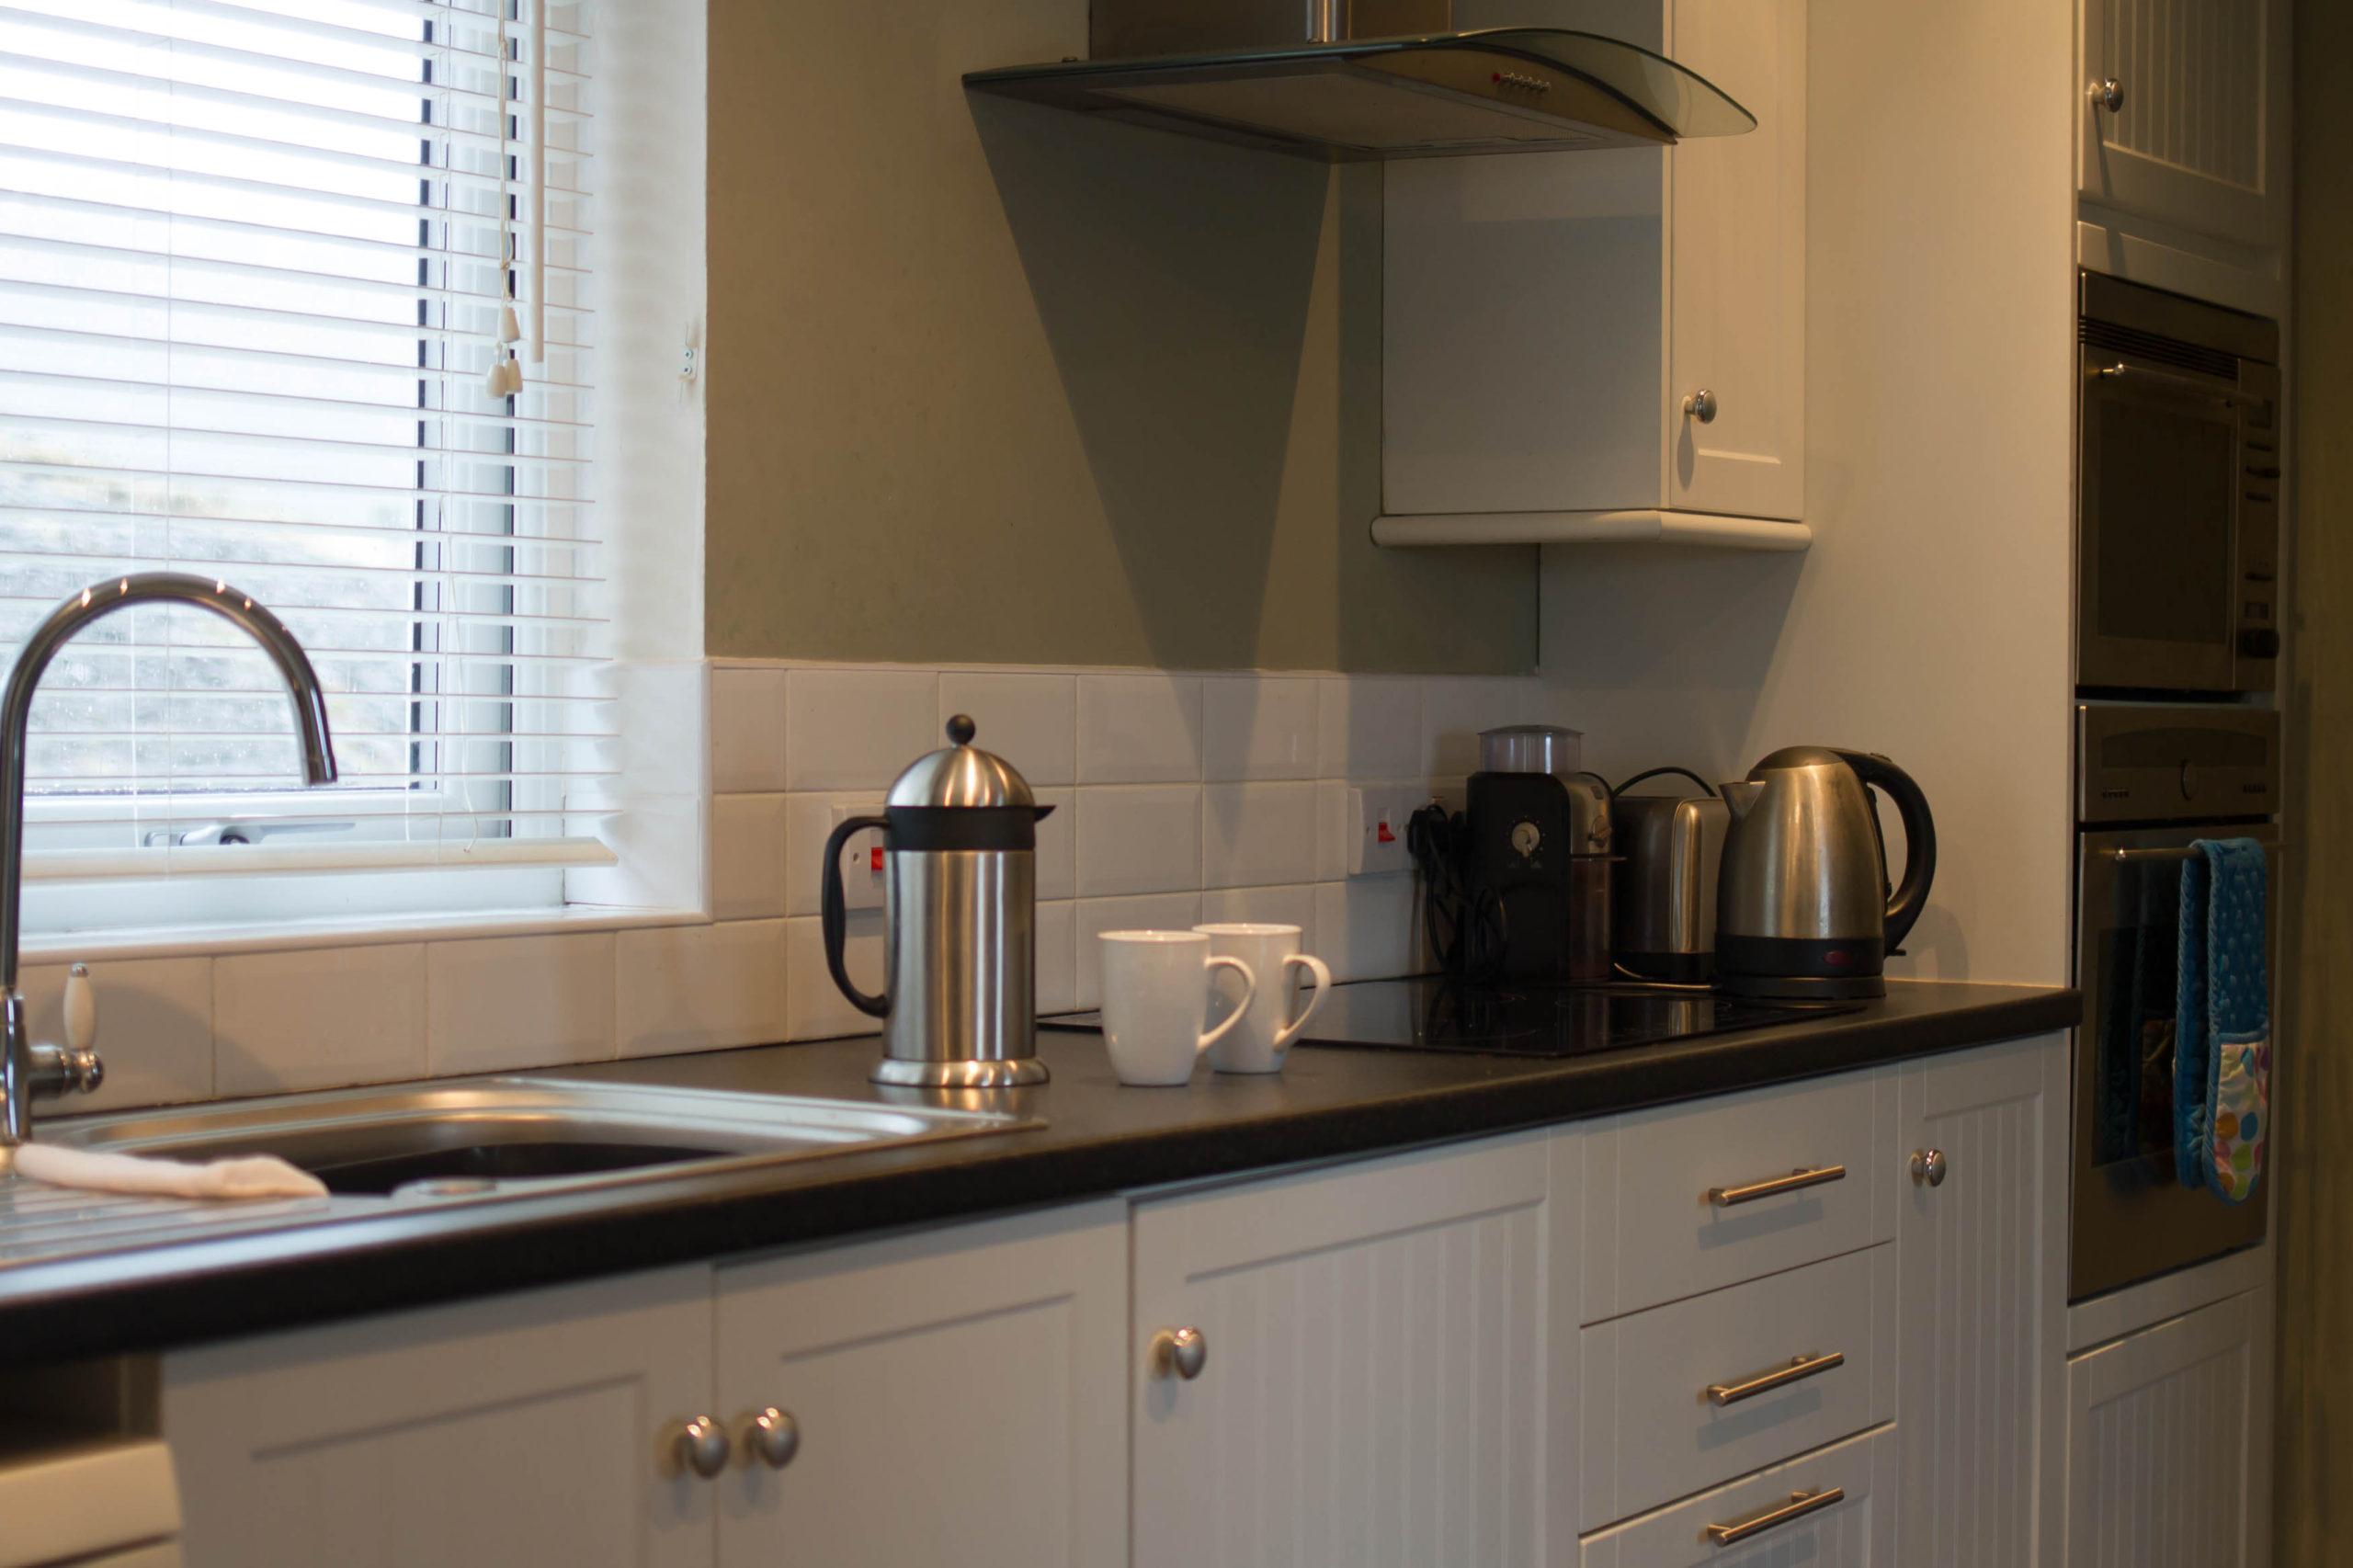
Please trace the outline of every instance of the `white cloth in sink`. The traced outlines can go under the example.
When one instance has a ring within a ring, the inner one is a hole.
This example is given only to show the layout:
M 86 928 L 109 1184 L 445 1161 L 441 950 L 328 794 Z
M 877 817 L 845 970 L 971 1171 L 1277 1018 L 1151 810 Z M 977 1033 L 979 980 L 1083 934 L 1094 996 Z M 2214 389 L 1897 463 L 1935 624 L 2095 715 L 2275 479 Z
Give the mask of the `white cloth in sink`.
M 278 1157 L 265 1154 L 225 1158 L 202 1165 L 28 1142 L 16 1150 L 14 1164 L 18 1176 L 61 1187 L 120 1193 L 222 1199 L 327 1196 L 327 1187 L 317 1178 Z

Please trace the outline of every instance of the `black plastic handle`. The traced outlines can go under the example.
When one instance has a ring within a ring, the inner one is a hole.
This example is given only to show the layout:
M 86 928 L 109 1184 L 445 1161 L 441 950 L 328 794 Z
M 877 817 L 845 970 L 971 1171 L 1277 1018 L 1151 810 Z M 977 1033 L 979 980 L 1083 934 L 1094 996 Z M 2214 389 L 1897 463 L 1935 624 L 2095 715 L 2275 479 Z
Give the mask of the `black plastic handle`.
M 840 991 L 859 1011 L 875 1017 L 886 1017 L 890 1008 L 887 995 L 870 995 L 858 989 L 847 977 L 846 967 L 847 908 L 839 858 L 849 837 L 869 828 L 888 832 L 889 819 L 880 816 L 858 816 L 847 819 L 834 828 L 826 844 L 821 881 L 821 923 L 829 971 Z
M 1886 790 L 1897 807 L 1906 840 L 1906 859 L 1904 876 L 1892 895 L 1885 913 L 1884 950 L 1894 952 L 1924 910 L 1936 870 L 1937 845 L 1932 814 L 1922 790 L 1911 777 L 1882 755 L 1840 750 L 1836 753 L 1856 773 L 1867 789 L 1875 786 Z

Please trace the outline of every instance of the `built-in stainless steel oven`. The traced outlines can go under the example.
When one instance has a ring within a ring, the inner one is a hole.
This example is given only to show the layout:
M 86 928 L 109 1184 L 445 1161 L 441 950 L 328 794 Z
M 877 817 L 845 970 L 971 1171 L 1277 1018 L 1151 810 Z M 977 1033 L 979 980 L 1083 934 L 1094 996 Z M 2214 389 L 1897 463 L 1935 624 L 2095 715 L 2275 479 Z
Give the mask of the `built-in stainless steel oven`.
M 2081 1299 L 2259 1242 L 2265 1236 L 2268 1190 L 2238 1206 L 2177 1184 L 2173 1155 L 2173 1057 L 2179 897 L 2183 868 L 2198 838 L 2251 837 L 2268 846 L 2273 888 L 2277 886 L 2280 733 L 2278 713 L 2247 706 L 2085 705 L 2077 709 L 2078 846 L 2075 967 L 2086 1010 L 2076 1040 L 2070 1298 Z M 2269 939 L 2276 964 L 2278 920 L 2271 912 Z
M 2218 693 L 2270 691 L 2279 648 L 2278 583 L 2279 478 L 2279 335 L 2276 323 L 2086 271 L 2081 275 L 2077 623 L 2079 686 L 2114 691 Z

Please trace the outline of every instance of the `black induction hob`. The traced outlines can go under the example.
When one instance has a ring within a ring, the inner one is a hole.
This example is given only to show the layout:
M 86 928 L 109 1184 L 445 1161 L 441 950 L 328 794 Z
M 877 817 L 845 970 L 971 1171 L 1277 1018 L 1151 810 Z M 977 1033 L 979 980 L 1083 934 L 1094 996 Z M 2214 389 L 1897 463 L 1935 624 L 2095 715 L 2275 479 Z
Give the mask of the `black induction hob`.
M 1637 984 L 1568 986 L 1466 983 L 1428 976 L 1336 984 L 1297 1046 L 1407 1050 L 1538 1058 L 1564 1058 L 1860 1010 L 1861 1003 L 1804 1004 L 1754 1001 L 1720 995 L 1705 990 Z M 1044 1027 L 1098 1028 L 1098 1011 L 1040 1019 Z

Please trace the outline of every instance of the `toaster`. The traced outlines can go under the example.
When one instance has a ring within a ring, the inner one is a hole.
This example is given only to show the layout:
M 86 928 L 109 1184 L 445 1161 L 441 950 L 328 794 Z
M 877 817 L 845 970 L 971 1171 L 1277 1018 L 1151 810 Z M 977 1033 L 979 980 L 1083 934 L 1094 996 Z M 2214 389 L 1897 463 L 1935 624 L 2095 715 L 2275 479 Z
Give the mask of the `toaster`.
M 1643 980 L 1703 984 L 1712 979 L 1719 869 L 1731 815 L 1723 801 L 1713 797 L 1618 796 L 1610 803 L 1612 846 L 1618 859 L 1611 871 L 1611 958 L 1618 967 Z

